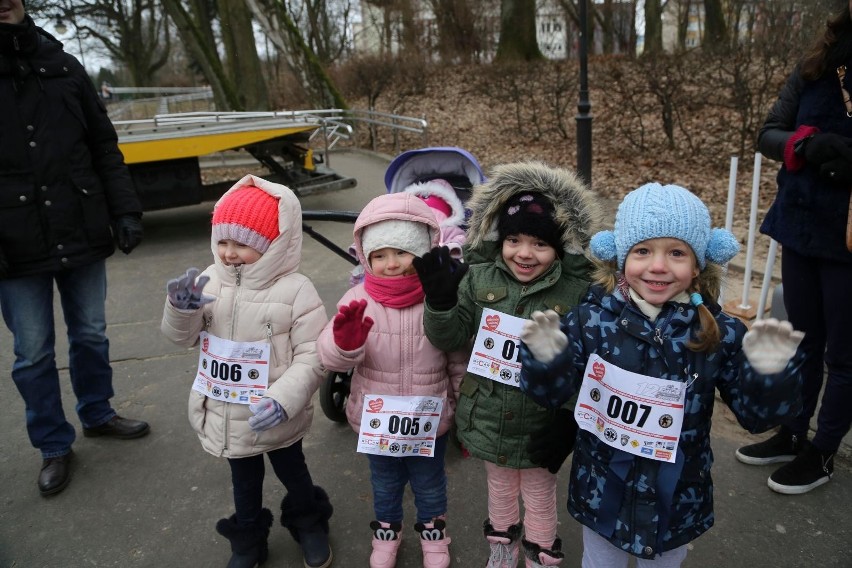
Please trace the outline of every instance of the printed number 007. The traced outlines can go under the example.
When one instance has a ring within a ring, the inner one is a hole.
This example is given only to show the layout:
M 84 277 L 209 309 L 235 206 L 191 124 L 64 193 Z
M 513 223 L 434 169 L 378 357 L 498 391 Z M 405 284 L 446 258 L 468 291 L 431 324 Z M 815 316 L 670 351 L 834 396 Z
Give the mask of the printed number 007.
M 638 412 L 641 408 L 642 414 L 638 422 L 637 427 L 643 427 L 651 411 L 651 406 L 638 404 L 631 400 L 624 401 L 619 397 L 615 395 L 611 395 L 607 407 L 607 415 L 611 418 L 616 419 L 620 419 L 623 423 L 632 425 L 636 420 Z

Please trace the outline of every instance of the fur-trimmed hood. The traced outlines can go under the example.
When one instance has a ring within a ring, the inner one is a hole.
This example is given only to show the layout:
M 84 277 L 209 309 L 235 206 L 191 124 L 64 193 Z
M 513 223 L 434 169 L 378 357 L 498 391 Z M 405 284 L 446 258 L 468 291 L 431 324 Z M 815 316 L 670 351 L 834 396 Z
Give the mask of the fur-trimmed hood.
M 472 213 L 467 234 L 467 244 L 472 250 L 483 246 L 486 241 L 498 242 L 497 224 L 498 218 L 509 198 L 520 192 L 539 192 L 551 201 L 555 209 L 555 221 L 563 228 L 562 241 L 566 254 L 581 255 L 585 253 L 592 235 L 603 228 L 603 213 L 598 197 L 570 170 L 553 167 L 537 161 L 503 164 L 496 167 L 487 182 L 474 187 L 472 195 L 467 204 Z

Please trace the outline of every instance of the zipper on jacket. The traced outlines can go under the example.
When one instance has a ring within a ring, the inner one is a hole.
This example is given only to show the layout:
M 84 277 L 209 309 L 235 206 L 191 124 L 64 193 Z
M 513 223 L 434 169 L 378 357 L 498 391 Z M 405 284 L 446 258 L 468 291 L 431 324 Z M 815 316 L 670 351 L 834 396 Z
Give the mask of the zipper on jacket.
M 271 369 L 272 363 L 272 359 L 277 360 L 277 356 L 275 350 L 275 346 L 273 340 L 273 333 L 272 326 L 271 322 L 266 322 L 266 332 L 267 340 L 270 345 L 270 360 L 269 364 Z
M 240 266 L 235 267 L 236 275 L 235 285 L 236 285 L 236 292 L 233 304 L 231 318 L 231 326 L 229 335 L 229 339 L 233 341 L 236 327 L 239 299 L 241 292 L 241 279 Z M 225 403 L 225 411 L 223 445 L 223 451 L 226 451 L 230 448 L 228 443 L 229 437 L 230 409 L 230 403 Z
M 13 36 L 13 47 L 15 51 L 20 51 L 20 47 L 19 40 L 17 36 Z
M 655 327 L 654 332 L 654 341 L 661 345 L 663 344 L 662 330 L 668 328 L 673 317 L 675 312 L 674 310 L 669 310 L 665 320 L 662 325 Z

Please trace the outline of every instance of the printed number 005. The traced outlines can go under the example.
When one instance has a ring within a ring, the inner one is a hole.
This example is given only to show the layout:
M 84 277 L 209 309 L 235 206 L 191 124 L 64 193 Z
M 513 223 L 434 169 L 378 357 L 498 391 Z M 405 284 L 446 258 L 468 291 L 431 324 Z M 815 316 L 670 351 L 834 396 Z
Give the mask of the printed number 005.
M 388 426 L 389 433 L 394 434 L 400 433 L 403 435 L 417 435 L 419 432 L 419 417 L 400 417 L 396 415 L 392 415 L 389 419 Z
M 611 418 L 616 419 L 620 419 L 623 423 L 632 425 L 636 420 L 638 412 L 641 408 L 642 414 L 638 422 L 637 427 L 643 427 L 651 411 L 651 406 L 637 403 L 631 400 L 624 401 L 619 397 L 615 395 L 611 395 L 607 407 L 607 415 Z

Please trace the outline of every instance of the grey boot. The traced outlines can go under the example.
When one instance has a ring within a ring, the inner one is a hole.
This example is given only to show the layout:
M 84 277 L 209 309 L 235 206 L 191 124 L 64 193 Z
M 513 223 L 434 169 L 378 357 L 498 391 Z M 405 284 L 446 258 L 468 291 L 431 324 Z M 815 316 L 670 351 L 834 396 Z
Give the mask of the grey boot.
M 266 561 L 268 554 L 268 548 L 267 541 L 273 518 L 270 510 L 263 508 L 257 521 L 249 525 L 237 525 L 236 515 L 217 521 L 216 528 L 218 533 L 228 539 L 231 545 L 232 555 L 226 568 L 253 568 L 262 564 Z
M 505 531 L 495 531 L 487 518 L 483 525 L 484 535 L 490 546 L 490 553 L 488 562 L 485 568 L 514 568 L 517 566 L 519 550 L 519 543 L 522 533 L 522 527 L 519 525 L 512 525 Z

